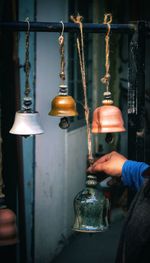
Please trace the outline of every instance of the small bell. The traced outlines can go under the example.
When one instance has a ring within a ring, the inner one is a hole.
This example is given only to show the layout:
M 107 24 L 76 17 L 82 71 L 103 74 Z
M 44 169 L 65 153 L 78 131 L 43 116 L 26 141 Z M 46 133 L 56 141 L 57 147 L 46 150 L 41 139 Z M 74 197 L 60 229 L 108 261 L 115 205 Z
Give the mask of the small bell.
M 109 226 L 109 199 L 105 197 L 102 190 L 101 190 L 100 186 L 97 185 L 97 180 L 96 176 L 90 175 L 88 175 L 87 178 L 86 185 L 85 189 L 84 189 L 77 194 L 74 200 L 74 205 L 75 219 L 73 227 L 74 232 L 75 231 L 91 233 L 98 232 L 102 232 L 106 230 Z
M 63 35 L 64 31 L 64 24 L 61 20 L 62 28 L 62 30 L 61 34 L 58 39 L 60 51 L 60 71 L 59 76 L 61 80 L 61 84 L 59 87 L 59 94 L 52 100 L 51 105 L 51 109 L 49 113 L 48 114 L 52 116 L 55 116 L 62 117 L 60 120 L 59 127 L 63 129 L 67 129 L 69 126 L 70 125 L 67 117 L 76 116 L 78 115 L 76 108 L 76 104 L 74 100 L 71 96 L 68 95 L 68 89 L 66 85 L 64 84 L 65 78 L 65 60 L 64 37 Z
M 106 33 L 105 40 L 106 44 L 105 45 L 105 50 L 106 56 L 105 67 L 106 71 L 104 76 L 101 80 L 102 82 L 106 87 L 106 92 L 104 92 L 104 99 L 102 102 L 103 106 L 96 108 L 93 114 L 92 131 L 94 133 L 106 133 L 121 132 L 125 131 L 124 124 L 121 112 L 119 108 L 113 105 L 113 102 L 111 98 L 111 93 L 109 90 L 110 75 L 109 70 L 110 66 L 109 53 L 110 53 L 109 49 L 110 29 L 111 31 L 112 14 L 110 13 L 104 15 L 104 24 L 106 24 L 108 29 Z M 111 143 L 113 139 L 110 135 L 106 137 L 106 142 L 107 140 L 110 144 Z
M 17 135 L 21 135 L 25 137 L 27 137 L 31 135 L 42 134 L 44 132 L 42 128 L 41 127 L 39 120 L 39 113 L 37 112 L 29 112 L 17 111 L 15 115 L 15 120 L 13 125 L 9 133 Z
M 123 132 L 125 131 L 124 124 L 121 112 L 119 108 L 113 105 L 112 106 L 113 102 L 111 99 L 111 93 L 109 92 L 104 92 L 104 100 L 102 101 L 103 105 L 95 109 L 94 113 L 93 113 L 92 132 L 93 133 L 108 133 L 119 132 Z
M 12 127 L 9 132 L 9 133 L 17 135 L 21 135 L 25 137 L 25 138 L 31 135 L 33 135 L 40 134 L 44 132 L 41 126 L 39 118 L 39 113 L 36 111 L 34 111 L 31 109 L 32 101 L 31 97 L 29 96 L 30 92 L 29 77 L 30 66 L 29 59 L 29 45 L 30 27 L 29 18 L 26 19 L 26 20 L 28 27 L 28 29 L 26 33 L 25 44 L 25 93 L 24 91 L 25 96 L 23 100 L 23 110 L 16 112 L 15 117 L 14 123 Z
M 49 113 L 49 115 L 61 117 L 77 116 L 78 114 L 76 108 L 76 104 L 74 100 L 71 96 L 68 95 L 68 90 L 66 85 L 60 85 L 59 89 L 60 87 L 59 95 L 55 97 L 52 101 L 51 105 L 51 109 Z
M 70 125 L 69 121 L 67 117 L 64 117 L 60 119 L 59 127 L 62 129 L 66 129 L 70 127 Z
M 14 212 L 6 206 L 5 202 L 5 198 L 4 197 L 0 197 L 0 246 L 4 246 L 13 245 L 17 243 L 18 243 L 18 233 L 16 223 L 16 216 Z
M 14 123 L 12 127 L 9 132 L 9 133 L 17 135 L 21 135 L 25 137 L 27 137 L 31 135 L 41 134 L 44 132 L 41 126 L 40 122 L 39 113 L 36 111 L 32 111 L 30 108 L 32 102 L 31 101 L 31 97 L 29 102 L 29 98 L 24 98 L 24 110 L 23 110 L 16 112 L 15 117 Z
M 0 246 L 4 246 L 13 245 L 17 243 L 18 243 L 17 232 L 16 221 L 16 217 L 15 213 L 11 210 L 7 208 L 3 208 L 1 209 L 0 210 Z

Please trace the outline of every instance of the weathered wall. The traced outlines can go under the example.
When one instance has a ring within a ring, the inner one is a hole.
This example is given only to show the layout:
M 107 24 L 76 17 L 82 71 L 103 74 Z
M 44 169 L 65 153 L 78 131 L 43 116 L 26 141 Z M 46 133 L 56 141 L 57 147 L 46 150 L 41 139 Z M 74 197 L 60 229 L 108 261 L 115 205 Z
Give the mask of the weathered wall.
M 60 129 L 58 125 L 59 121 L 59 118 L 49 116 L 48 113 L 50 109 L 50 101 L 58 94 L 59 78 L 59 69 L 60 63 L 59 58 L 58 33 L 37 33 L 36 56 L 36 107 L 40 113 L 41 118 L 45 133 L 42 135 L 36 137 L 35 178 L 35 263 L 49 263 L 55 254 L 59 252 L 68 235 L 72 233 L 71 227 L 73 223 L 73 218 L 74 214 L 73 207 L 73 198 L 78 191 L 82 189 L 84 185 L 86 161 L 86 134 L 85 127 L 69 132 Z M 67 8 L 67 1 L 56 0 L 54 1 L 39 1 L 37 3 L 37 21 L 68 21 Z M 67 56 L 67 41 L 65 49 Z M 67 34 L 65 34 L 65 39 L 67 39 Z

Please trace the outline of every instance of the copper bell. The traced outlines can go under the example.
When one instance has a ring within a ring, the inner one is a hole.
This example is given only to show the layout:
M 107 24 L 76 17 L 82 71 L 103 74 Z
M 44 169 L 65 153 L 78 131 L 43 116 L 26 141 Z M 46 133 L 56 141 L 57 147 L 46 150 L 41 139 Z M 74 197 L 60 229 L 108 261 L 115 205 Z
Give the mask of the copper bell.
M 49 113 L 49 115 L 61 117 L 77 116 L 78 114 L 76 108 L 76 104 L 73 98 L 67 94 L 67 86 L 65 85 L 60 85 L 60 88 L 59 95 L 55 97 L 52 101 L 51 105 L 51 109 Z
M 119 132 L 123 132 L 125 131 L 123 117 L 122 119 L 122 114 L 119 108 L 113 105 L 113 101 L 111 99 L 111 93 L 109 92 L 104 92 L 104 99 L 102 102 L 103 106 L 96 108 L 93 114 L 92 131 L 92 133 L 106 133 Z
M 13 245 L 17 243 L 18 243 L 17 232 L 16 220 L 16 216 L 14 212 L 11 209 L 7 208 L 0 208 L 0 246 L 4 246 Z
M 30 98 L 24 98 L 24 110 L 16 111 L 14 123 L 12 127 L 9 132 L 9 133 L 17 135 L 21 135 L 25 137 L 27 137 L 31 135 L 41 134 L 44 132 L 41 126 L 39 113 L 36 111 L 31 110 L 30 106 L 31 106 L 32 103 Z M 29 104 L 28 108 L 27 105 L 27 104 Z

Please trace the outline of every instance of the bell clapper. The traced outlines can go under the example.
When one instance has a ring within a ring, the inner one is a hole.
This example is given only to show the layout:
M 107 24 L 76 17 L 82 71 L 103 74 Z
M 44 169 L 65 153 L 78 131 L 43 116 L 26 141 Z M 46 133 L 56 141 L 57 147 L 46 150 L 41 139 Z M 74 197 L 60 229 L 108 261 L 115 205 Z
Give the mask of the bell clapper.
M 111 144 L 114 143 L 115 138 L 114 134 L 110 133 L 107 133 L 105 139 L 105 140 L 107 144 Z
M 69 121 L 67 117 L 64 117 L 60 119 L 59 127 L 62 129 L 67 129 L 70 125 Z

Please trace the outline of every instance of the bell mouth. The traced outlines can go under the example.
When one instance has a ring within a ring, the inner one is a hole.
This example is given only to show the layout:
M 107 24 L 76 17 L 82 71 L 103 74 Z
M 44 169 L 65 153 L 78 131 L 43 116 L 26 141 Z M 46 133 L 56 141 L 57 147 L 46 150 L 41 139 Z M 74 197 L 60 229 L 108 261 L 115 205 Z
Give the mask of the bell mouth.
M 29 109 L 31 110 L 21 110 L 17 111 L 17 113 L 26 114 L 33 114 L 37 113 L 38 115 L 38 111 L 36 111 Z
M 57 117 L 69 117 L 78 116 L 78 113 L 74 111 L 70 111 L 68 112 L 61 110 L 57 111 L 59 110 L 56 111 L 52 109 L 48 114 L 49 115 Z
M 72 230 L 74 231 L 86 233 L 94 233 L 103 232 L 107 230 L 109 228 L 107 227 L 102 226 L 101 228 L 96 228 L 95 226 L 95 228 L 92 226 L 84 226 L 82 227 L 78 229 L 79 228 L 74 228 L 73 226 Z
M 106 133 L 121 132 L 125 132 L 126 131 L 124 127 L 117 127 L 111 126 L 113 127 L 93 127 L 92 129 L 92 133 Z

